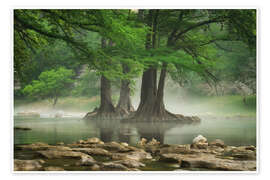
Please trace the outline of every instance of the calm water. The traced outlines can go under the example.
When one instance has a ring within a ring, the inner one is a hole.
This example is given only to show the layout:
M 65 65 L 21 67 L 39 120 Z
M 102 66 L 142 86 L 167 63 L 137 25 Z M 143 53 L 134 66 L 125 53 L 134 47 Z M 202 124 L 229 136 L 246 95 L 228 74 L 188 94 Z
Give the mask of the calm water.
M 202 122 L 198 124 L 189 124 L 157 123 L 153 124 L 145 123 L 138 123 L 134 124 L 122 123 L 118 121 L 91 121 L 83 120 L 80 118 L 39 118 L 19 117 L 17 115 L 14 119 L 14 125 L 20 127 L 27 127 L 33 129 L 28 131 L 18 130 L 14 130 L 14 144 L 27 144 L 37 142 L 45 142 L 50 144 L 54 144 L 58 142 L 70 143 L 81 139 L 85 139 L 91 137 L 100 137 L 104 142 L 113 141 L 117 141 L 126 142 L 133 145 L 142 137 L 149 139 L 155 138 L 164 143 L 169 144 L 190 144 L 193 138 L 200 134 L 206 137 L 210 141 L 218 138 L 224 140 L 227 145 L 233 145 L 237 146 L 242 145 L 256 145 L 256 118 L 226 119 L 202 119 Z

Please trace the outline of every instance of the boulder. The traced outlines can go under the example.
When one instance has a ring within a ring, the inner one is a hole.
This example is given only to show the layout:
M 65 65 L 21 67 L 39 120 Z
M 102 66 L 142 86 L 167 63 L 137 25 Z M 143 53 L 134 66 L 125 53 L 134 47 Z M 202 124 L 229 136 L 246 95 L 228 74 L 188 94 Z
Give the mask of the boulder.
M 199 135 L 193 139 L 191 147 L 193 148 L 200 149 L 207 149 L 208 145 L 207 139 L 201 135 Z
M 42 164 L 46 162 L 43 160 L 22 160 L 14 159 L 14 171 L 37 171 L 42 169 Z
M 198 136 L 194 138 L 192 142 L 193 144 L 202 143 L 207 143 L 207 139 L 203 136 L 202 135 L 198 135 Z

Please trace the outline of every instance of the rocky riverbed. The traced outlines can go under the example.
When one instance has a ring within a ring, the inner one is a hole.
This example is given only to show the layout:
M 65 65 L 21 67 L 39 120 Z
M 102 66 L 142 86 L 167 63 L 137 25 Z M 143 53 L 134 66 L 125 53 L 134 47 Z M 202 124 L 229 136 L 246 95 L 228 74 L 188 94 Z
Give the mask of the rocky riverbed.
M 148 142 L 143 137 L 136 146 L 131 146 L 127 143 L 109 142 L 105 143 L 97 138 L 91 138 L 84 140 L 80 140 L 70 144 L 65 144 L 61 142 L 55 145 L 51 145 L 44 143 L 37 143 L 26 145 L 16 145 L 14 152 L 14 171 L 206 171 L 256 171 L 256 147 L 252 146 L 241 146 L 237 147 L 231 146 L 227 146 L 222 140 L 218 139 L 209 143 L 205 137 L 198 135 L 191 144 L 175 145 L 161 144 L 154 139 Z

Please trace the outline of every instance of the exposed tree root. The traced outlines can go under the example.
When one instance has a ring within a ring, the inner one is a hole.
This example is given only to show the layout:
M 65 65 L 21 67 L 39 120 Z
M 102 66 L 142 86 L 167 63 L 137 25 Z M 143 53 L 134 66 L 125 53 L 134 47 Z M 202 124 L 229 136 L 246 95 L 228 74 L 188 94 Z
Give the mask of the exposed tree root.
M 115 108 L 114 110 L 110 111 L 102 111 L 96 108 L 94 111 L 90 112 L 85 115 L 84 119 L 90 120 L 101 119 L 109 120 L 110 119 L 121 119 L 129 117 L 133 112 L 125 110 L 126 109 L 120 108 Z

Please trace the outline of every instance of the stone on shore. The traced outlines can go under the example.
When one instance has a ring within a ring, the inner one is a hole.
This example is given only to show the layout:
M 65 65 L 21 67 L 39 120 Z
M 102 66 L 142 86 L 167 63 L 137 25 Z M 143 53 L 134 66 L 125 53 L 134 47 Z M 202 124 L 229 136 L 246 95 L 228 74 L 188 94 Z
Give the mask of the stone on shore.
M 42 169 L 42 164 L 45 162 L 42 160 L 38 160 L 40 159 L 34 160 L 24 160 L 14 159 L 14 171 L 38 171 Z

